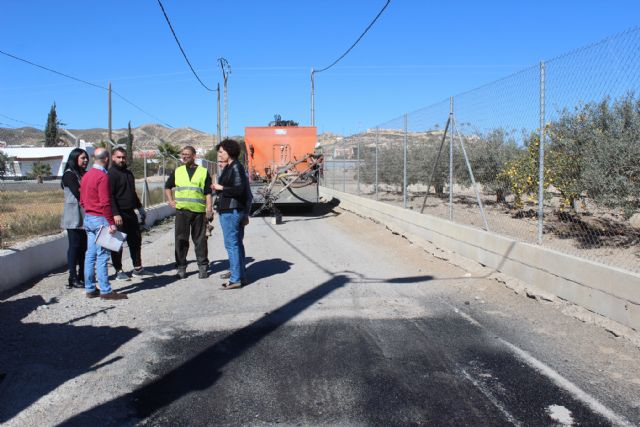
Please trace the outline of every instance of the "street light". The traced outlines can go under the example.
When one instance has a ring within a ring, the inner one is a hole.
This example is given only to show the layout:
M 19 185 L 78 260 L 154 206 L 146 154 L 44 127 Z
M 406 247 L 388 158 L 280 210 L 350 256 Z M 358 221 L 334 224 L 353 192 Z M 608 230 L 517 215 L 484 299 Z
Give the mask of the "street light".
M 222 57 L 218 59 L 223 74 L 224 86 L 224 135 L 226 139 L 228 136 L 228 106 L 227 89 L 228 77 L 231 72 L 231 68 L 228 62 L 225 58 Z

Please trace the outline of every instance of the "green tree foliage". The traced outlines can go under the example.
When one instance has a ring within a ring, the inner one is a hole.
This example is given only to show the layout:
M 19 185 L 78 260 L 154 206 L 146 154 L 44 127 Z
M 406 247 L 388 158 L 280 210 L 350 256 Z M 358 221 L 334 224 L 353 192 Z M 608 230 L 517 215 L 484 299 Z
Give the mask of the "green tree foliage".
M 180 147 L 176 145 L 166 141 L 162 140 L 160 144 L 157 147 L 159 151 L 161 156 L 168 158 L 175 158 L 180 159 Z
M 480 184 L 487 190 L 495 193 L 497 203 L 505 203 L 505 197 L 510 193 L 511 187 L 510 182 L 501 173 L 507 163 L 517 158 L 521 152 L 513 136 L 503 129 L 499 128 L 489 132 L 478 139 L 464 144 L 466 149 L 476 182 Z M 472 183 L 465 163 L 457 166 L 456 179 L 460 184 L 468 186 Z
M 130 164 L 133 162 L 133 150 L 134 136 L 132 132 L 131 123 L 129 120 L 128 125 L 128 130 L 126 146 L 127 154 L 127 163 Z
M 640 138 L 640 100 L 633 94 L 628 94 L 614 101 L 607 98 L 600 102 L 593 102 L 577 108 L 572 112 L 564 111 L 559 120 L 550 126 L 550 162 L 554 185 L 574 199 L 586 196 L 603 205 L 612 208 L 621 208 L 628 217 L 640 208 Z M 560 160 L 556 159 L 558 153 L 565 154 Z
M 42 183 L 44 178 L 51 176 L 51 165 L 37 161 L 34 162 L 31 170 L 28 174 L 28 178 L 35 179 L 40 183 Z
M 578 201 L 586 197 L 606 207 L 623 210 L 627 218 L 640 209 L 640 122 L 640 101 L 632 93 L 613 101 L 608 99 L 579 106 L 572 110 L 563 110 L 558 119 L 546 125 L 547 143 L 545 147 L 545 189 L 552 185 L 561 195 L 561 208 L 576 209 Z M 532 134 L 528 141 L 527 148 L 517 159 L 506 162 L 499 177 L 508 181 L 515 198 L 515 207 L 522 207 L 524 198 L 537 196 L 538 184 L 539 134 Z
M 9 158 L 4 152 L 0 151 L 0 178 L 4 177 L 7 173 L 9 168 L 9 163 L 10 159 Z
M 47 122 L 45 129 L 45 136 L 44 147 L 54 147 L 62 145 L 62 140 L 59 133 L 59 126 L 64 126 L 64 123 L 60 122 L 57 117 L 56 106 L 55 101 L 52 106 L 48 115 Z

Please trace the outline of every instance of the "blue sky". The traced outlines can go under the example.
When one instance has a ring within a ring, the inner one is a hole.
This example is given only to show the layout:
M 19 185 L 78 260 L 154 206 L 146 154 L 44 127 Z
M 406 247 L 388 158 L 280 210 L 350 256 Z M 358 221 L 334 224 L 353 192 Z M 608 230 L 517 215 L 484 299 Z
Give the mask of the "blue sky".
M 316 76 L 316 124 L 319 130 L 347 134 L 370 127 L 482 85 L 639 24 L 640 4 L 639 0 L 463 1 L 392 0 L 390 6 L 353 51 L 333 68 Z M 189 59 L 206 85 L 214 87 L 223 80 L 216 59 L 226 57 L 233 71 L 229 78 L 229 135 L 241 135 L 245 126 L 267 125 L 275 113 L 308 126 L 310 119 L 310 69 L 328 66 L 351 45 L 382 7 L 386 0 L 162 1 Z M 174 127 L 187 126 L 212 133 L 216 125 L 215 93 L 205 91 L 190 72 L 172 36 L 156 0 L 64 1 L 2 0 L 1 50 L 105 87 L 110 80 L 114 89 L 149 113 Z M 0 126 L 23 126 L 3 116 L 43 126 L 51 104 L 56 101 L 59 118 L 71 128 L 107 127 L 107 92 L 78 83 L 0 55 Z M 159 122 L 115 97 L 113 101 L 113 128 Z

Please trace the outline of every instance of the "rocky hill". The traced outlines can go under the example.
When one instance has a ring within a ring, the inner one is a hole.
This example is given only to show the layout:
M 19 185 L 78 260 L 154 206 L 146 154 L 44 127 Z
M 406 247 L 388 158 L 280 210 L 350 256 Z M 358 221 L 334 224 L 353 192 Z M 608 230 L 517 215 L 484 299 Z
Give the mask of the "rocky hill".
M 155 124 L 147 124 L 132 129 L 134 137 L 134 143 L 137 148 L 153 149 L 163 141 L 170 142 L 177 145 L 192 145 L 198 148 L 209 149 L 213 147 L 215 135 L 210 134 L 191 128 L 180 128 L 174 129 Z M 9 145 L 22 145 L 43 146 L 44 132 L 33 127 L 13 128 L 0 128 L 0 140 Z M 88 142 L 99 142 L 108 140 L 108 130 L 100 128 L 92 129 L 68 129 L 71 133 Z M 127 128 L 122 129 L 114 129 L 111 134 L 114 141 L 127 136 Z M 73 145 L 73 138 L 61 131 L 61 137 L 67 145 Z

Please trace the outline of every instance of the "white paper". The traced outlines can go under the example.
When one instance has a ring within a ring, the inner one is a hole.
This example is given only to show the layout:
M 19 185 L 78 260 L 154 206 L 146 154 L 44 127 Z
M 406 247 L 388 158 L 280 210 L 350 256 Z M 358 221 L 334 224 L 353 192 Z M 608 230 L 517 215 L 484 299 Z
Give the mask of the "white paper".
M 109 250 L 116 252 L 120 250 L 127 236 L 124 232 L 117 231 L 113 234 L 109 234 L 109 227 L 102 226 L 99 230 L 96 237 L 96 243 L 102 247 Z

